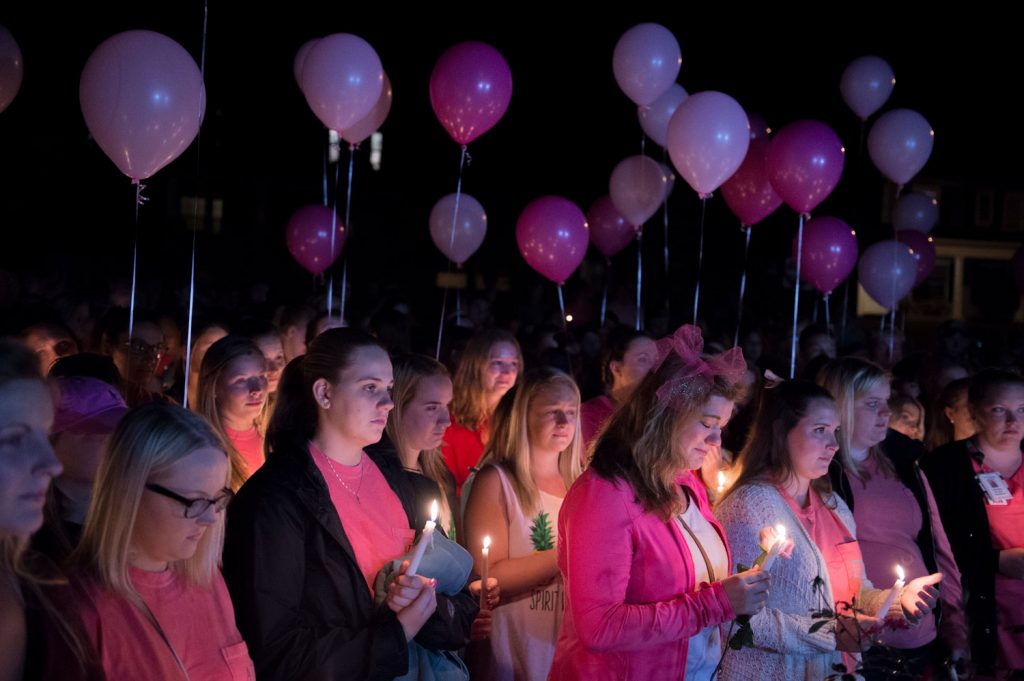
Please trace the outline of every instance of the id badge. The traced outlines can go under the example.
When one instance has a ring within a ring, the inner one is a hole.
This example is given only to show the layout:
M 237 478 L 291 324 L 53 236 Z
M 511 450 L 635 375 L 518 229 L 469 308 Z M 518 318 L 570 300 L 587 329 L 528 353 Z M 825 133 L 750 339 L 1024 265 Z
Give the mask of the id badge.
M 1012 494 L 1009 489 L 1004 479 L 998 473 L 990 472 L 979 473 L 976 477 L 989 505 L 1007 505 L 1012 498 Z

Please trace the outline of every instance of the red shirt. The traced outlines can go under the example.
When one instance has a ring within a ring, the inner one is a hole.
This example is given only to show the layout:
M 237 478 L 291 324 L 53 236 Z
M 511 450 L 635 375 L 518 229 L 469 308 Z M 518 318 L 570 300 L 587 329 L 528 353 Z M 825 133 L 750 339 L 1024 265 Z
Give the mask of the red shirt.
M 471 430 L 453 421 L 445 433 L 442 445 L 442 453 L 447 466 L 454 476 L 456 487 L 456 494 L 460 496 L 462 486 L 469 477 L 470 469 L 478 464 L 484 449 L 483 434 L 486 430 L 486 426 L 482 424 L 478 430 Z
M 244 460 L 250 476 L 265 463 L 264 451 L 264 438 L 255 426 L 245 431 L 239 431 L 225 426 L 225 431 L 232 444 L 241 455 Z

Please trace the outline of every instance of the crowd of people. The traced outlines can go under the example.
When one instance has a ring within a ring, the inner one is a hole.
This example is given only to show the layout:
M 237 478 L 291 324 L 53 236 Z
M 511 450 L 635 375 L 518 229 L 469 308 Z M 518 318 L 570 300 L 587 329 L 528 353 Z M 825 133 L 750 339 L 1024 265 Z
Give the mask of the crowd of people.
M 657 335 L 610 323 L 577 336 L 543 323 L 516 334 L 481 316 L 473 333 L 453 334 L 439 360 L 413 351 L 400 310 L 354 325 L 299 304 L 269 314 L 195 323 L 189 344 L 170 316 L 112 308 L 80 335 L 52 316 L 28 320 L 0 348 L 0 679 L 477 679 L 500 681 L 595 679 L 821 679 L 848 672 L 867 679 L 1024 678 L 1024 378 L 1006 358 L 980 358 L 963 325 L 946 324 L 935 353 L 908 353 L 902 340 L 874 335 L 859 347 L 838 347 L 834 328 L 809 324 L 800 333 L 796 377 L 788 380 L 763 329 L 747 331 L 738 348 L 691 324 Z

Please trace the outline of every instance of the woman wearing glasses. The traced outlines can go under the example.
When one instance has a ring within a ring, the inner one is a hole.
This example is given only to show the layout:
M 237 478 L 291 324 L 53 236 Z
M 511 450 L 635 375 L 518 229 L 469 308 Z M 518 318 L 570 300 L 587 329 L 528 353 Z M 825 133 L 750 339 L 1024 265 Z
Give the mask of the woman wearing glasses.
M 218 567 L 224 535 L 224 509 L 233 494 L 228 487 L 230 467 L 223 443 L 201 418 L 177 406 L 154 404 L 130 412 L 113 433 L 107 454 L 98 472 L 94 497 L 87 515 L 82 540 L 72 559 L 77 609 L 109 679 L 141 679 L 237 680 L 255 678 L 247 648 L 236 626 L 232 604 Z

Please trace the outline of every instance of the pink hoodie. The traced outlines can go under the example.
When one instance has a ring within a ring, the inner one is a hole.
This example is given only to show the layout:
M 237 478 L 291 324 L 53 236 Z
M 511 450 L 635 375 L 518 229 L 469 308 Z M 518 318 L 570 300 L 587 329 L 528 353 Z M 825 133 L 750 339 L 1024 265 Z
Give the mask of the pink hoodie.
M 623 480 L 608 481 L 589 469 L 575 483 L 564 500 L 559 519 L 558 562 L 563 576 L 566 609 L 549 680 L 678 679 L 684 675 L 689 638 L 706 627 L 731 621 L 735 615 L 719 582 L 695 592 L 693 559 L 678 525 L 647 512 L 636 502 L 631 486 Z M 724 531 L 712 515 L 703 484 L 689 471 L 677 481 L 696 499 L 700 510 L 718 532 L 728 552 Z

